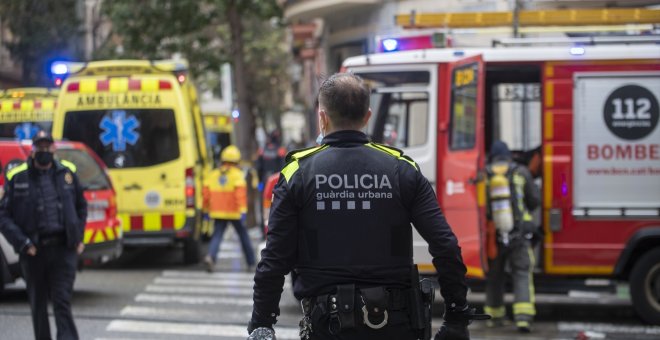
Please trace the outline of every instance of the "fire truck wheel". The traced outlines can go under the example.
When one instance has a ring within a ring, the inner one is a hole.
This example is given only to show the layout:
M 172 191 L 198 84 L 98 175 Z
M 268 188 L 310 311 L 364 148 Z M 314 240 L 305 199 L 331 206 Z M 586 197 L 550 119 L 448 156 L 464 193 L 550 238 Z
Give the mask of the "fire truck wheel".
M 200 253 L 201 249 L 200 245 L 200 241 L 192 238 L 189 238 L 183 241 L 183 255 L 185 264 L 194 264 L 199 263 L 201 258 Z
M 636 312 L 642 320 L 650 324 L 660 325 L 660 249 L 654 249 L 647 252 L 637 261 L 632 270 L 630 278 L 630 290 L 633 306 Z

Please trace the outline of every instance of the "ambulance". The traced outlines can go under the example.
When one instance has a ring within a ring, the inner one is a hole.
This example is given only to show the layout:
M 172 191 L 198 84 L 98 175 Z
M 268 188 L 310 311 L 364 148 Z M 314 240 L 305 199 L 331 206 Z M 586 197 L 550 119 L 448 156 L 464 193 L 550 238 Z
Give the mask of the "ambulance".
M 7 138 L 21 140 L 30 140 L 38 131 L 42 130 L 50 132 L 58 93 L 58 89 L 40 88 L 15 88 L 0 91 L 0 138 Z
M 653 324 L 660 324 L 660 126 L 660 44 L 556 45 L 520 41 L 516 46 L 475 49 L 449 48 L 389 52 L 352 57 L 344 61 L 342 70 L 360 75 L 372 87 L 371 108 L 373 112 L 369 132 L 371 139 L 399 148 L 418 162 L 422 172 L 434 186 L 441 207 L 459 240 L 470 278 L 483 278 L 487 269 L 484 171 L 490 146 L 495 139 L 507 142 L 519 161 L 530 165 L 542 192 L 542 205 L 537 217 L 542 233 L 538 254 L 537 276 L 596 282 L 627 281 L 634 308 L 642 319 Z M 414 244 L 414 259 L 427 274 L 434 273 L 426 242 L 416 234 Z
M 124 246 L 129 247 L 162 246 L 182 245 L 184 263 L 197 263 L 200 258 L 200 241 L 203 171 L 209 162 L 201 113 L 196 90 L 187 73 L 188 66 L 185 60 L 109 60 L 84 63 L 54 63 L 51 70 L 62 85 L 53 124 L 53 136 L 58 139 L 83 142 L 96 152 L 107 166 L 117 193 L 118 214 L 124 234 Z
M 220 164 L 217 164 L 222 149 L 233 143 L 234 136 L 233 131 L 233 118 L 229 114 L 210 112 L 204 112 L 203 115 L 205 131 L 213 159 L 215 168 Z

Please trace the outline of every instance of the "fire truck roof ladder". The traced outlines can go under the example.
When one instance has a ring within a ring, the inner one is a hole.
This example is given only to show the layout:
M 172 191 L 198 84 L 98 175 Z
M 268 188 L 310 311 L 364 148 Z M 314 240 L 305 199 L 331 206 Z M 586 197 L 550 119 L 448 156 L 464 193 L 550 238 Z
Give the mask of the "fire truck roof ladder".
M 559 37 L 537 38 L 506 38 L 493 40 L 493 47 L 503 46 L 504 47 L 518 46 L 551 45 L 592 45 L 615 44 L 645 44 L 660 43 L 660 35 L 649 35 L 647 36 L 601 36 L 579 37 Z

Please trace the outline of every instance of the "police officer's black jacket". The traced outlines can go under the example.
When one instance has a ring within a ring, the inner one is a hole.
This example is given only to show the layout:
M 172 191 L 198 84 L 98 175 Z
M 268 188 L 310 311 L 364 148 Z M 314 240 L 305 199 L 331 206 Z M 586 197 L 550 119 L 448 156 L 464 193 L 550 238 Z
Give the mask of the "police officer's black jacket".
M 285 275 L 293 269 L 295 273 L 294 294 L 298 299 L 332 293 L 338 284 L 355 283 L 357 287 L 385 286 L 404 289 L 410 287 L 410 271 L 413 265 L 411 222 L 428 243 L 439 278 L 442 294 L 447 302 L 463 306 L 466 302 L 465 268 L 456 238 L 440 210 L 434 191 L 415 163 L 395 149 L 370 142 L 364 133 L 349 130 L 335 132 L 325 137 L 322 146 L 290 153 L 275 190 L 268 227 L 267 242 L 255 274 L 253 322 L 269 325 L 275 315 L 279 315 L 278 307 Z
M 40 193 L 38 186 L 38 170 L 34 166 L 31 158 L 26 162 L 8 171 L 4 195 L 0 201 L 0 230 L 18 253 L 29 243 L 38 244 L 39 236 L 39 220 L 42 216 L 39 197 Z M 54 183 L 59 199 L 60 221 L 65 230 L 67 246 L 75 247 L 82 241 L 87 213 L 87 204 L 83 194 L 83 190 L 75 173 L 75 166 L 70 162 L 54 160 Z

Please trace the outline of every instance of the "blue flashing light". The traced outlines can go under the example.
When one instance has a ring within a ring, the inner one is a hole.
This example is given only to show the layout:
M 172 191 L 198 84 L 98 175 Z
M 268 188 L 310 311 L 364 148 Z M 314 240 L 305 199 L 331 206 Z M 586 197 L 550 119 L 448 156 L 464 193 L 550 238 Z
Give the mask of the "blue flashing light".
M 56 62 L 51 65 L 51 71 L 53 75 L 64 75 L 68 74 L 69 70 L 68 66 L 67 65 L 63 63 L 58 63 Z
M 385 51 L 388 52 L 394 51 L 398 49 L 399 42 L 395 39 L 393 39 L 389 38 L 382 41 L 382 44 Z
M 585 49 L 582 47 L 571 47 L 570 50 L 570 54 L 573 55 L 584 55 L 585 53 Z
M 454 56 L 457 57 L 461 57 L 465 55 L 465 52 L 462 50 L 455 50 L 453 53 Z
M 240 115 L 239 111 L 237 110 L 233 110 L 232 112 L 232 116 L 234 119 L 238 119 Z

